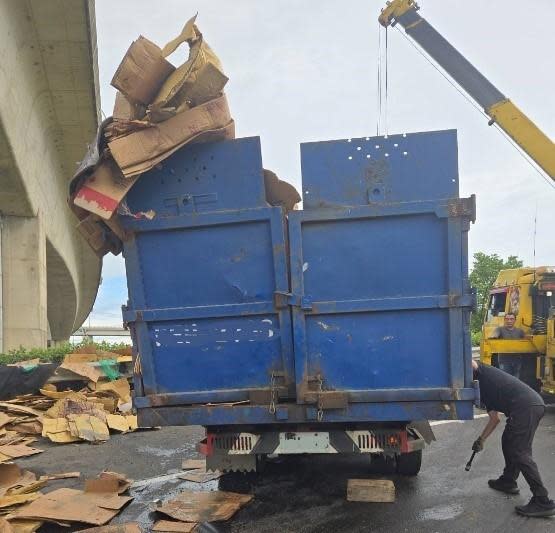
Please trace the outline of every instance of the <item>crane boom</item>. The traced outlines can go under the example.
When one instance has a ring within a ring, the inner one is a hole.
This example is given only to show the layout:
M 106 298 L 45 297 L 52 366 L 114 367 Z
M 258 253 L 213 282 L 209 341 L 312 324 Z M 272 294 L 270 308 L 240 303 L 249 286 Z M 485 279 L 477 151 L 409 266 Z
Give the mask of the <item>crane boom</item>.
M 379 18 L 379 23 L 385 27 L 399 23 L 408 35 L 417 43 L 483 108 L 490 119 L 489 124 L 497 123 L 501 129 L 511 137 L 545 172 L 555 182 L 555 146 L 552 140 L 548 137 L 509 99 L 501 92 L 423 18 L 418 14 L 419 6 L 414 0 L 391 0 L 383 10 Z

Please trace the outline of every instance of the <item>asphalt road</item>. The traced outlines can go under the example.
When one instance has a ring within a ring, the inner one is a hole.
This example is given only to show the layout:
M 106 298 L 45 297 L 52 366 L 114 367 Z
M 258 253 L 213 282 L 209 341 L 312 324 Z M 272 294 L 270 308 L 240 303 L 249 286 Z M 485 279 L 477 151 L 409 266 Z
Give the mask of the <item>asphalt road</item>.
M 201 526 L 201 532 L 308 532 L 443 532 L 456 533 L 524 531 L 534 533 L 555 532 L 555 519 L 526 519 L 514 513 L 514 506 L 526 502 L 531 495 L 523 479 L 519 480 L 521 496 L 507 496 L 489 489 L 487 480 L 500 474 L 503 464 L 500 442 L 501 428 L 490 438 L 484 451 L 477 455 L 470 473 L 464 470 L 472 443 L 486 422 L 483 417 L 463 423 L 455 422 L 433 426 L 438 440 L 425 450 L 421 473 L 412 479 L 375 471 L 364 456 L 338 457 L 331 456 L 291 457 L 269 463 L 263 475 L 232 474 L 202 485 L 176 479 L 182 459 L 196 457 L 195 444 L 203 435 L 202 427 L 168 428 L 112 437 L 109 442 L 101 445 L 73 444 L 60 446 L 41 442 L 44 453 L 17 462 L 22 466 L 39 473 L 80 470 L 83 478 L 95 476 L 104 469 L 120 472 L 137 481 L 132 493 L 134 500 L 115 520 L 119 523 L 138 520 L 147 532 L 154 516 L 149 508 L 156 499 L 167 499 L 184 489 L 211 490 L 220 489 L 254 493 L 254 501 L 226 524 Z M 393 478 L 397 493 L 396 503 L 388 504 L 346 502 L 345 497 L 348 478 Z M 534 453 L 546 485 L 555 497 L 555 406 L 550 406 L 535 439 Z M 58 481 L 50 484 L 50 490 L 62 486 L 83 487 L 83 479 Z M 42 531 L 58 531 L 44 527 Z

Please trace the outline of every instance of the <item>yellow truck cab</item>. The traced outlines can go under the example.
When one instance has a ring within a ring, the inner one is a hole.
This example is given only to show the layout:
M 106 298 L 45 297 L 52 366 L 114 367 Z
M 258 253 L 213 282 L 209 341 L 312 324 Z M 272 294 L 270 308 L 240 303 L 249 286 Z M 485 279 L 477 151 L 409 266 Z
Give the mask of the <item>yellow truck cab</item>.
M 501 271 L 490 291 L 488 303 L 482 326 L 482 339 L 480 347 L 480 358 L 482 362 L 497 366 L 497 353 L 522 355 L 521 379 L 538 390 L 542 387 L 544 393 L 555 396 L 555 377 L 554 373 L 555 345 L 554 317 L 555 307 L 555 267 L 542 266 L 544 267 L 509 269 Z M 495 329 L 503 326 L 505 313 L 513 312 L 516 318 L 515 327 L 521 328 L 526 336 L 522 339 L 491 339 Z

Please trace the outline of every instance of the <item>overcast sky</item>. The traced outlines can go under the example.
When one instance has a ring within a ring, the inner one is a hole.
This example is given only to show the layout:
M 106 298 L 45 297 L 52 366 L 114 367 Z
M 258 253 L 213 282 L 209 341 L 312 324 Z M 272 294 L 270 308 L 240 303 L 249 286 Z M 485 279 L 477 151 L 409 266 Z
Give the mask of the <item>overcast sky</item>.
M 261 136 L 264 166 L 300 188 L 300 142 L 375 135 L 377 119 L 378 14 L 385 0 L 273 0 L 161 0 L 96 0 L 96 6 L 102 111 L 111 116 L 116 91 L 108 83 L 130 43 L 141 34 L 161 46 L 178 34 L 186 20 L 198 11 L 198 26 L 221 60 L 229 80 L 226 90 L 238 136 Z M 459 171 L 462 197 L 477 194 L 477 221 L 470 231 L 470 251 L 518 255 L 526 264 L 533 265 L 534 219 L 537 210 L 536 265 L 555 263 L 555 249 L 553 242 L 555 189 L 549 186 L 496 129 L 427 62 L 396 29 L 388 30 L 388 130 L 389 134 L 457 128 L 459 143 Z M 507 96 L 529 115 L 550 138 L 555 138 L 555 70 L 553 66 L 555 3 L 551 0 L 518 1 L 514 0 L 420 0 L 421 14 Z M 121 324 L 120 305 L 127 299 L 123 261 L 110 255 L 104 259 L 103 280 L 90 324 Z M 186 47 L 169 57 L 176 65 L 187 57 Z

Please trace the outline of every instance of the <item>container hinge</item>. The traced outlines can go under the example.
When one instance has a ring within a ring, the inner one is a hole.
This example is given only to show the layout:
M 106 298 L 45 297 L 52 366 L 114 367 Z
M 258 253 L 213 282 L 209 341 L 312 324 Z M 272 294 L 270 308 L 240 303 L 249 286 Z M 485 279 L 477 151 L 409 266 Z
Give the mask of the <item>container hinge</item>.
M 291 306 L 299 307 L 304 310 L 312 310 L 312 304 L 309 298 L 303 296 L 282 291 L 274 291 L 274 304 L 277 309 L 282 309 Z

